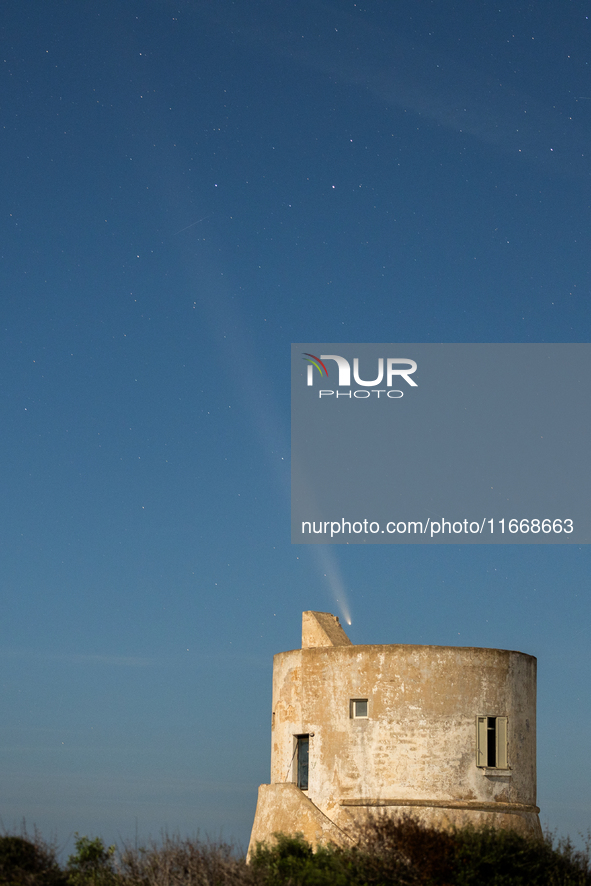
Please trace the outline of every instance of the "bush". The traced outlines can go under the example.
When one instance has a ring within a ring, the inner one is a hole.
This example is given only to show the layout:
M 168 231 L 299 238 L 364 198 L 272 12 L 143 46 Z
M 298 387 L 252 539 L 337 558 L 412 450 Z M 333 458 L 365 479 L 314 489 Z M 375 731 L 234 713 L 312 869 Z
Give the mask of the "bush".
M 197 886 L 240 886 L 240 884 L 254 884 L 253 873 L 248 867 L 244 859 L 237 857 L 233 847 L 225 843 L 203 842 L 198 839 L 191 840 L 165 834 L 160 844 L 153 842 L 146 847 L 138 848 L 124 847 L 120 857 L 118 867 L 121 883 L 127 886 Z
M 71 886 L 113 886 L 117 881 L 115 874 L 113 857 L 116 851 L 116 846 L 105 847 L 101 838 L 91 839 L 85 836 L 80 837 L 77 832 L 75 841 L 76 853 L 69 856 L 67 865 L 68 881 Z
M 276 844 L 271 847 L 259 844 L 251 860 L 255 883 L 267 886 L 275 886 L 309 884 L 313 886 L 344 886 L 354 882 L 350 854 L 333 846 L 319 847 L 314 851 L 301 835 L 291 837 L 278 833 Z
M 275 846 L 259 846 L 251 861 L 258 886 L 345 886 L 464 886 L 591 886 L 591 869 L 588 852 L 577 852 L 567 840 L 554 849 L 551 838 L 529 839 L 510 831 L 487 828 L 464 828 L 453 831 L 441 831 L 426 827 L 410 817 L 394 819 L 381 817 L 369 821 L 358 834 L 358 844 L 355 848 L 320 847 L 315 853 L 302 837 L 290 838 L 279 835 Z
M 61 871 L 56 859 L 54 845 L 46 844 L 36 832 L 32 839 L 27 835 L 25 830 L 23 836 L 9 835 L 0 835 L 0 885 L 5 886 L 66 886 L 67 880 L 65 874 Z
M 527 839 L 511 831 L 486 828 L 482 829 L 461 829 L 455 836 L 456 843 L 455 856 L 455 883 L 459 886 L 524 886 L 591 886 L 591 869 L 588 852 L 576 851 L 568 840 L 554 848 L 552 839 L 548 834 L 543 840 Z
M 369 821 L 357 834 L 357 846 L 346 848 L 331 846 L 314 849 L 300 836 L 278 835 L 274 845 L 259 845 L 248 866 L 229 844 L 164 836 L 161 842 L 138 848 L 124 847 L 118 856 L 114 847 L 106 847 L 101 839 L 76 836 L 76 852 L 70 856 L 65 872 L 57 866 L 54 849 L 37 836 L 0 836 L 0 886 L 591 886 L 590 852 L 576 851 L 568 839 L 554 846 L 552 838 L 526 839 L 513 832 L 489 828 L 442 831 L 426 827 L 410 817 L 394 819 L 383 816 Z

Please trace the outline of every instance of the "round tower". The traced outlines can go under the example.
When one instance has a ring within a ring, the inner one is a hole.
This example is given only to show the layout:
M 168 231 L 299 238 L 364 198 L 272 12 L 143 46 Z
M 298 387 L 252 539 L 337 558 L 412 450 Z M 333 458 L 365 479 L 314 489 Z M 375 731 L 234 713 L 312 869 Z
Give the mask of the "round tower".
M 370 812 L 409 813 L 429 824 L 441 826 L 471 822 L 515 829 L 523 833 L 541 835 L 536 798 L 536 658 L 523 653 L 496 649 L 397 645 L 352 645 L 336 618 L 328 613 L 304 612 L 301 648 L 274 656 L 271 771 L 271 785 L 261 785 L 250 845 L 271 839 L 274 832 L 301 833 L 313 843 L 332 841 L 346 845 L 352 826 Z

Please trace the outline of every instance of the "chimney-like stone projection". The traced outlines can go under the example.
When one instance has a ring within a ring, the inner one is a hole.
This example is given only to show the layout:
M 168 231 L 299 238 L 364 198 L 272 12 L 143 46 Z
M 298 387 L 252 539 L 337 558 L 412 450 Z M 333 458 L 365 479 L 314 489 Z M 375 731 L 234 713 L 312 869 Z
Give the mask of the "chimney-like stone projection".
M 302 613 L 302 649 L 319 647 L 346 646 L 352 646 L 351 642 L 340 624 L 338 617 L 328 613 L 307 611 Z
M 249 851 L 259 842 L 272 842 L 274 832 L 301 833 L 312 843 L 350 844 L 357 826 L 367 813 L 411 814 L 428 824 L 443 827 L 464 823 L 487 824 L 541 836 L 536 799 L 536 658 L 520 652 L 482 648 L 395 645 L 353 645 L 335 615 L 310 611 L 302 613 L 302 648 L 275 655 L 273 673 L 271 784 L 260 786 Z

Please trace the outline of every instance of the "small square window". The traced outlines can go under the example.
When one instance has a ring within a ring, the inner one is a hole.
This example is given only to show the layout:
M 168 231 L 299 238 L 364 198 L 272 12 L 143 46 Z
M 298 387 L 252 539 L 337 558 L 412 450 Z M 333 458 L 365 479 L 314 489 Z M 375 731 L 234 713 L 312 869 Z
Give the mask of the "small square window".
M 355 719 L 360 718 L 368 718 L 368 699 L 351 699 L 350 704 L 350 717 Z

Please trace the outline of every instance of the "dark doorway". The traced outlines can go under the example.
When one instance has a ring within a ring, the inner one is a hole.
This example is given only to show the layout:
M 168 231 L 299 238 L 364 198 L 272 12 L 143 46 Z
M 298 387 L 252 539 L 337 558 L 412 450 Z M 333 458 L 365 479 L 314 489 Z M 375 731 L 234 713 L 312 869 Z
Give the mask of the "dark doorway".
M 309 752 L 309 735 L 296 736 L 297 747 L 296 760 L 296 786 L 302 790 L 308 790 Z

